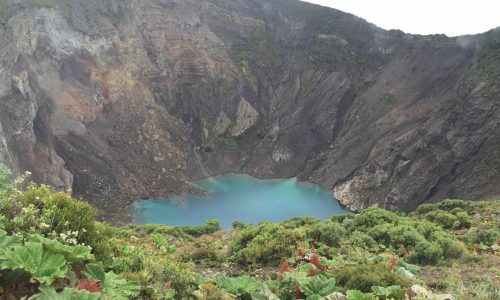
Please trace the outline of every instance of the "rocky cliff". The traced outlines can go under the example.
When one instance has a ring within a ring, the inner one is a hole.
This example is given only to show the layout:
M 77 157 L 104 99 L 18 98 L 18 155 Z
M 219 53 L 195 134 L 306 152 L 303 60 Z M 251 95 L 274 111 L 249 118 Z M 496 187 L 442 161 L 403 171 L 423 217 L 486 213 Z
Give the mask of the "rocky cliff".
M 296 177 L 323 185 L 352 210 L 374 205 L 396 210 L 410 210 L 420 203 L 448 197 L 489 198 L 500 195 L 500 29 L 479 35 L 458 37 L 409 35 L 399 31 L 385 31 L 354 16 L 336 10 L 292 0 L 0 0 L 0 160 L 18 172 L 30 170 L 36 180 L 62 188 L 72 188 L 74 194 L 93 202 L 110 221 L 127 208 L 127 201 L 148 196 L 157 196 L 189 189 L 189 180 L 216 174 L 239 172 L 262 177 Z

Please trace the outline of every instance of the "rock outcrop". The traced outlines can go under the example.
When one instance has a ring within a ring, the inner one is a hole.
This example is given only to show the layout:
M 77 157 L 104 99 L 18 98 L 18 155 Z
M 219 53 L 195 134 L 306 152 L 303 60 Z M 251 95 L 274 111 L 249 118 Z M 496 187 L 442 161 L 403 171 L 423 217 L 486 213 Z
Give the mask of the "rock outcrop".
M 292 0 L 143 0 L 39 1 L 7 0 L 0 8 L 0 159 L 18 173 L 30 169 L 36 180 L 72 190 L 75 195 L 89 200 L 103 211 L 104 219 L 123 218 L 129 200 L 178 192 L 189 188 L 187 180 L 230 172 L 242 172 L 261 177 L 296 177 L 328 187 L 348 207 L 355 209 L 376 205 L 396 210 L 410 210 L 420 203 L 448 197 L 473 198 L 492 198 L 500 195 L 500 33 L 498 29 L 480 35 L 451 38 L 441 35 L 421 36 L 383 30 L 356 17 L 336 10 Z

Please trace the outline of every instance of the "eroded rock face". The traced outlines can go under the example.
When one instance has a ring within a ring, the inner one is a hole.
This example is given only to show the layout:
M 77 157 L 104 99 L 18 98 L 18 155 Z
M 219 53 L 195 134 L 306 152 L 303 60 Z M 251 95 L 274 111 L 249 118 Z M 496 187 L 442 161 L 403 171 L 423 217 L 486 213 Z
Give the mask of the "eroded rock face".
M 253 126 L 254 126 L 258 118 L 259 114 L 252 106 L 249 102 L 242 98 L 239 103 L 238 106 L 235 125 L 232 131 L 232 135 L 236 136 L 240 136 Z
M 228 129 L 231 124 L 231 121 L 224 111 L 221 111 L 218 118 L 217 117 L 216 123 L 213 130 L 214 130 L 214 132 L 215 136 L 219 136 L 225 133 Z
M 230 172 L 243 172 L 261 177 L 292 177 L 315 182 L 329 189 L 351 209 L 377 205 L 396 210 L 410 210 L 420 203 L 448 197 L 491 198 L 500 195 L 500 150 L 499 59 L 500 32 L 496 30 L 481 35 L 453 38 L 442 36 L 413 36 L 397 31 L 385 31 L 351 15 L 298 1 L 265 0 L 239 1 L 230 0 L 56 1 L 49 8 L 14 0 L 7 3 L 5 23 L 0 26 L 0 159 L 18 173 L 29 169 L 38 181 L 73 190 L 75 195 L 87 199 L 101 209 L 108 220 L 126 220 L 127 200 L 178 192 L 188 188 L 187 180 Z

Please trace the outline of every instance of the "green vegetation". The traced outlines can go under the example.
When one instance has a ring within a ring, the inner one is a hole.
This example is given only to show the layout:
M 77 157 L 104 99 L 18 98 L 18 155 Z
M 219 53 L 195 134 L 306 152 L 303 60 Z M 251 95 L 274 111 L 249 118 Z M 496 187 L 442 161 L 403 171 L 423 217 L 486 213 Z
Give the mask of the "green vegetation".
M 440 292 L 451 292 L 459 299 L 495 299 L 499 294 L 498 282 L 500 226 L 499 221 L 500 201 L 478 202 L 451 200 L 421 205 L 409 216 L 375 208 L 369 208 L 360 213 L 335 216 L 331 220 L 321 221 L 311 217 L 296 217 L 280 223 L 263 222 L 252 226 L 235 221 L 232 232 L 221 231 L 218 220 L 209 220 L 206 225 L 177 227 L 154 225 L 134 225 L 118 228 L 94 221 L 97 213 L 90 205 L 43 185 L 26 184 L 26 175 L 14 181 L 8 169 L 0 165 L 0 292 L 5 299 L 26 297 L 30 299 L 299 299 L 339 299 L 341 294 L 350 299 L 420 299 L 412 293 L 411 286 L 427 284 Z
M 53 8 L 56 7 L 57 3 L 57 0 L 24 0 L 24 1 L 27 5 L 41 7 L 49 8 Z
M 233 55 L 234 59 L 237 63 L 248 81 L 256 93 L 257 89 L 256 74 L 261 71 L 259 78 L 265 78 L 271 80 L 280 67 L 283 63 L 282 51 L 276 41 L 275 41 L 260 30 L 256 30 L 247 38 L 233 45 Z
M 109 20 L 113 26 L 118 27 L 118 26 L 120 23 L 120 14 L 115 12 L 109 11 L 105 11 L 101 9 L 98 8 L 97 11 L 98 13 Z
M 8 20 L 7 8 L 7 0 L 0 0 L 0 25 L 4 25 L 6 24 Z
M 395 103 L 396 99 L 392 94 L 385 94 L 381 97 L 381 101 L 382 101 L 384 105 L 389 106 L 393 105 Z
M 57 6 L 58 0 L 23 0 L 24 4 L 35 7 L 54 8 Z M 9 18 L 8 13 L 8 1 L 6 0 L 0 0 L 0 25 L 4 25 L 8 22 Z
M 272 68 L 276 67 L 280 60 L 279 57 L 279 48 L 274 44 L 273 40 L 266 36 L 264 32 L 259 30 L 252 33 L 250 37 L 243 42 L 235 45 L 234 48 L 237 54 L 237 61 L 247 61 L 253 64 L 259 64 L 267 66 Z

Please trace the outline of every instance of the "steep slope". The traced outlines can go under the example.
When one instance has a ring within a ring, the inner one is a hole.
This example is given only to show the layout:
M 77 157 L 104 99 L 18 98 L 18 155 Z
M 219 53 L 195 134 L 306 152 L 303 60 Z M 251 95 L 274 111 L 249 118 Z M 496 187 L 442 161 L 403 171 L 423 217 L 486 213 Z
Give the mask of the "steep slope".
M 90 199 L 110 218 L 123 208 L 124 201 L 189 189 L 188 180 L 230 172 L 242 172 L 261 177 L 297 177 L 326 186 L 348 207 L 355 209 L 375 204 L 395 210 L 410 210 L 420 203 L 448 197 L 487 198 L 500 195 L 500 31 L 491 31 L 482 35 L 453 38 L 442 36 L 412 36 L 399 31 L 384 31 L 354 16 L 335 10 L 296 1 L 272 0 L 148 0 L 136 1 L 94 0 L 88 1 L 66 0 L 1 0 L 0 5 L 0 159 L 19 172 L 30 169 L 38 181 L 65 188 L 72 188 L 75 195 Z

